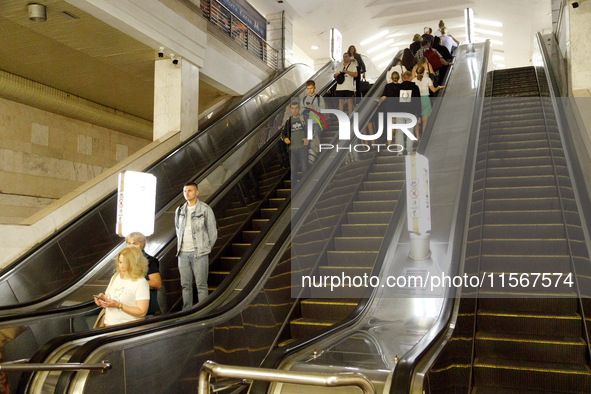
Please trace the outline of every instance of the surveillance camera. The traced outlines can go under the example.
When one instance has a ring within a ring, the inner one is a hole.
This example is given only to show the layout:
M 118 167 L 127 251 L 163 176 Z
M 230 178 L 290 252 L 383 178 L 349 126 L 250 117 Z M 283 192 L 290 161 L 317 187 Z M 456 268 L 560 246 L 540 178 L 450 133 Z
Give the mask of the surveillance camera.
M 163 58 L 164 56 L 164 47 L 160 47 L 158 51 L 158 56 L 159 58 Z
M 170 54 L 170 58 L 172 61 L 173 65 L 177 65 L 179 62 L 178 58 L 177 57 L 176 59 L 174 54 Z
M 579 2 L 573 2 L 572 5 L 573 8 L 578 8 L 579 6 Z

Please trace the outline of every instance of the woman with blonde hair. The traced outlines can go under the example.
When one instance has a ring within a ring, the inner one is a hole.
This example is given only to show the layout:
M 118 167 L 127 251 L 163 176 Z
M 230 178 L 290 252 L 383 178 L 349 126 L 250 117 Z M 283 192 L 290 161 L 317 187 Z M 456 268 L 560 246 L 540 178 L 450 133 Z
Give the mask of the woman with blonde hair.
M 131 322 L 142 319 L 146 315 L 149 305 L 150 296 L 148 283 L 145 278 L 148 268 L 147 260 L 142 254 L 141 249 L 134 247 L 126 247 L 120 251 L 116 259 L 115 274 L 111 279 L 105 293 L 101 293 L 94 297 L 95 303 L 104 309 L 104 325 L 107 326 Z
M 437 87 L 433 87 L 433 83 L 429 76 L 424 76 L 425 69 L 421 64 L 416 70 L 416 77 L 412 81 L 419 87 L 421 98 L 421 107 L 422 127 L 423 133 L 426 128 L 426 125 L 432 109 L 431 104 L 429 93 L 429 90 L 434 93 L 446 87 L 442 85 Z
M 435 74 L 433 69 L 431 65 L 426 57 L 421 57 L 413 68 L 412 71 L 412 79 L 416 79 L 417 70 L 419 67 L 423 67 L 425 71 L 427 71 L 431 74 Z

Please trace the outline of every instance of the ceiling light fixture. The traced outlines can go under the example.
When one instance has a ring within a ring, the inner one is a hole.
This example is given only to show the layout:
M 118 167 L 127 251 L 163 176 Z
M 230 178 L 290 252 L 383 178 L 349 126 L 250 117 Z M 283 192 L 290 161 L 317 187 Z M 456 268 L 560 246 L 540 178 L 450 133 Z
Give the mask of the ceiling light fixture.
M 42 22 L 47 20 L 46 12 L 46 8 L 44 5 L 40 4 L 30 4 L 27 6 L 28 10 L 29 18 L 31 21 L 38 22 Z
M 498 27 L 503 27 L 503 25 L 501 22 L 497 22 L 485 20 L 474 18 L 474 22 L 477 23 L 485 25 L 493 26 Z
M 478 28 L 474 28 L 474 31 L 477 32 L 494 36 L 497 36 L 502 37 L 503 35 L 503 33 L 487 30 Z
M 310 47 L 312 48 L 310 49 L 316 50 L 320 47 L 314 45 Z
M 496 60 L 504 61 L 505 59 L 505 57 L 498 55 L 493 55 L 493 59 Z
M 386 30 L 384 30 L 379 33 L 365 40 L 360 43 L 360 46 L 363 46 L 380 38 L 386 35 L 390 31 Z
M 495 63 L 494 66 L 500 68 L 504 68 L 507 67 L 503 64 L 501 64 Z
M 396 52 L 400 48 L 397 47 L 390 49 L 387 51 L 371 59 L 374 61 L 376 61 L 385 57 L 391 54 Z
M 388 40 L 370 49 L 368 49 L 366 53 L 369 54 L 378 50 L 394 42 L 393 38 Z

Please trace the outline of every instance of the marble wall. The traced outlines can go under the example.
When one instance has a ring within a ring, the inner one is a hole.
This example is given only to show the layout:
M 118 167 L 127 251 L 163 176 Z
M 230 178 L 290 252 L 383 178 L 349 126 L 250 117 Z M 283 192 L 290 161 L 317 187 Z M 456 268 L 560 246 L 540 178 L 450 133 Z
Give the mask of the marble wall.
M 136 151 L 147 145 L 149 141 L 73 119 L 0 98 L 0 223 L 18 223 L 52 202 L 92 179 Z
M 273 14 L 267 15 L 267 41 L 269 45 L 280 52 L 279 63 L 281 67 L 281 57 L 285 57 L 285 68 L 294 63 L 293 49 L 293 19 L 286 13 L 279 12 Z M 282 45 L 284 45 L 284 50 L 281 54 Z
M 569 17 L 569 29 L 570 31 L 569 38 L 571 70 L 571 86 L 573 91 L 580 90 L 591 90 L 591 74 L 589 67 L 591 56 L 591 1 L 578 1 L 579 7 L 570 9 L 568 13 Z

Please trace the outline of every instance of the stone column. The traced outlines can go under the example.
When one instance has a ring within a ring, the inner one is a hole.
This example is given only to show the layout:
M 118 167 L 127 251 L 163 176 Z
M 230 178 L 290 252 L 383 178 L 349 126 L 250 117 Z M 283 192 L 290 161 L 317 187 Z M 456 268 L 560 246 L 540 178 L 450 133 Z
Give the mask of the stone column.
M 285 68 L 294 63 L 293 52 L 293 20 L 286 12 L 278 12 L 267 16 L 267 42 L 275 49 L 279 51 L 279 62 L 280 68 L 283 63 L 283 59 L 285 59 Z
M 178 65 L 173 64 L 170 58 L 155 61 L 154 104 L 154 122 L 153 141 L 172 131 L 180 131 L 180 141 L 185 140 L 198 131 L 199 68 L 184 59 L 179 59 Z
M 578 96 L 588 96 L 591 89 L 591 74 L 589 71 L 589 58 L 591 55 L 591 43 L 590 39 L 591 31 L 591 1 L 578 1 L 579 6 L 576 8 L 570 8 L 568 14 L 569 15 L 570 43 L 571 77 L 573 95 Z

